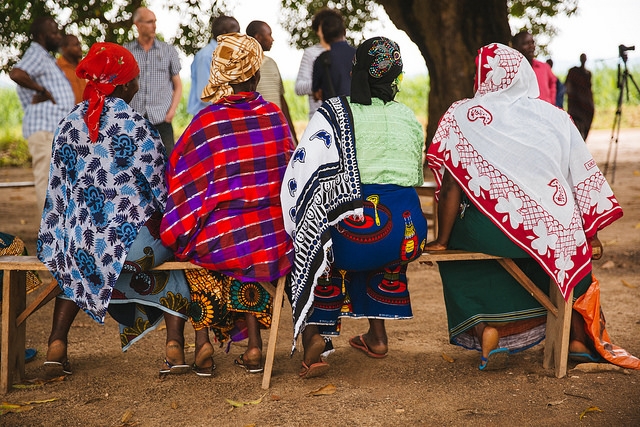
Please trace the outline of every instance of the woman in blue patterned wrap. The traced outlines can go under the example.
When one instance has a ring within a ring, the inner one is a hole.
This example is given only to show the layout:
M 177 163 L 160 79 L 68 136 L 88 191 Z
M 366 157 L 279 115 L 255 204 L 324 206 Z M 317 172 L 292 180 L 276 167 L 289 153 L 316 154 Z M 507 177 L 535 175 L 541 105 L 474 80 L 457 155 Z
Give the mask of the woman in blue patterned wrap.
M 80 308 L 101 324 L 108 312 L 120 325 L 120 338 L 123 350 L 152 329 L 164 318 L 167 328 L 166 355 L 160 373 L 183 373 L 190 369 L 185 363 L 183 331 L 189 303 L 189 290 L 183 272 L 147 271 L 171 257 L 173 253 L 162 245 L 159 236 L 159 226 L 167 196 L 165 173 L 166 154 L 159 135 L 146 119 L 127 105 L 138 89 L 139 68 L 135 58 L 123 47 L 110 43 L 96 43 L 76 69 L 77 76 L 88 79 L 82 102 L 76 105 L 60 123 L 54 137 L 48 189 L 37 244 L 37 256 L 48 267 L 61 288 L 61 293 L 56 300 L 45 366 L 51 374 L 71 373 L 67 350 L 67 339 L 70 327 Z

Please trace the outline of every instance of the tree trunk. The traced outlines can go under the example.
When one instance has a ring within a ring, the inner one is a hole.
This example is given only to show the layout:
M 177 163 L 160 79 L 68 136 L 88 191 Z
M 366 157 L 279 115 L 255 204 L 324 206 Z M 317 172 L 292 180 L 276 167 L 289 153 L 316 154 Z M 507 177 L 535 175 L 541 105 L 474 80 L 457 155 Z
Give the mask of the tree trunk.
M 492 42 L 508 43 L 511 37 L 508 19 L 507 0 L 375 0 L 383 7 L 396 27 L 406 32 L 410 39 L 416 43 L 426 62 L 430 80 L 430 89 L 428 99 L 428 115 L 426 141 L 427 147 L 435 132 L 439 119 L 452 103 L 460 99 L 473 96 L 473 79 L 475 71 L 474 59 L 479 48 Z

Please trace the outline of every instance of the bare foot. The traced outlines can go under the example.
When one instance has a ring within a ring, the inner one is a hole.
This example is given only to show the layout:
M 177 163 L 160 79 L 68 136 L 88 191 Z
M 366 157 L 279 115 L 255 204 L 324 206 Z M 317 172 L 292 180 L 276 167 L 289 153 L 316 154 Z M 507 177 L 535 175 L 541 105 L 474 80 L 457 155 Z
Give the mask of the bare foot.
M 380 341 L 372 343 L 368 333 L 364 334 L 358 335 L 351 338 L 350 343 L 351 346 L 364 352 L 371 357 L 377 358 L 381 358 L 386 356 L 388 351 L 388 345 L 385 343 Z
M 320 334 L 314 334 L 309 340 L 309 342 L 304 345 L 304 355 L 303 360 L 306 365 L 310 366 L 315 363 L 321 362 L 321 355 L 325 349 L 325 342 Z
M 499 341 L 499 335 L 498 331 L 495 327 L 489 326 L 485 326 L 482 332 L 481 342 L 482 350 L 482 354 L 484 358 L 488 358 L 490 352 L 498 347 Z
M 67 344 L 61 340 L 57 339 L 50 343 L 48 347 L 46 359 L 47 361 L 58 362 L 67 362 Z
M 250 365 L 261 365 L 262 357 L 262 353 L 260 349 L 255 347 L 251 347 L 253 348 L 249 348 L 243 353 L 242 358 L 245 364 Z
M 569 346 L 569 352 L 574 353 L 584 353 L 591 354 L 591 350 L 583 343 L 581 341 L 575 340 L 571 340 Z
M 195 365 L 199 368 L 207 369 L 213 367 L 213 360 L 214 348 L 210 342 L 207 342 L 200 346 L 196 348 L 194 361 Z
M 175 340 L 167 341 L 166 348 L 166 360 L 172 365 L 185 365 L 185 359 L 184 346 Z

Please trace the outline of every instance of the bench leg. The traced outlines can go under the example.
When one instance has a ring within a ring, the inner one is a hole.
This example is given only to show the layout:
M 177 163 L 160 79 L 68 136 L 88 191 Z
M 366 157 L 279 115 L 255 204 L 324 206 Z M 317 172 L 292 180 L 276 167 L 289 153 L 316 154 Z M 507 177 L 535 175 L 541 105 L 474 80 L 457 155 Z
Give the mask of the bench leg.
M 25 369 L 25 361 L 26 323 L 18 326 L 16 321 L 18 314 L 24 311 L 26 304 L 26 271 L 5 271 L 3 281 L 2 312 L 2 321 L 0 355 L 0 393 L 5 394 L 10 391 L 14 382 L 18 382 L 24 377 Z
M 546 331 L 543 366 L 545 369 L 554 368 L 556 378 L 566 377 L 567 371 L 572 310 L 573 290 L 570 294 L 567 303 L 563 298 L 556 284 L 552 281 L 550 284 L 550 290 L 549 295 L 552 302 L 558 309 L 558 317 L 554 316 L 549 312 L 547 316 Z
M 267 390 L 270 386 L 270 383 L 276 346 L 279 324 L 284 298 L 284 291 L 286 280 L 286 275 L 278 279 L 275 296 L 273 300 L 273 312 L 268 344 L 265 362 L 265 366 L 263 375 L 262 388 Z

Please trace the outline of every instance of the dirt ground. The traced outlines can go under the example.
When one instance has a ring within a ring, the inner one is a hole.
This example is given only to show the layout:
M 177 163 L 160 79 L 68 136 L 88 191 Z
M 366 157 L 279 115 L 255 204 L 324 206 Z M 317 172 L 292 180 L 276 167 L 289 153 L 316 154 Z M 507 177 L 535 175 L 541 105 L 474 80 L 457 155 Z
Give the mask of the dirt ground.
M 573 370 L 575 363 L 569 362 L 569 376 L 559 379 L 542 367 L 544 343 L 510 358 L 507 370 L 487 372 L 478 371 L 479 354 L 449 344 L 444 303 L 437 267 L 414 263 L 408 268 L 414 315 L 412 320 L 388 322 L 390 355 L 384 359 L 373 360 L 348 346 L 348 337 L 366 331 L 366 321 L 344 320 L 342 335 L 333 341 L 337 350 L 328 360 L 332 368 L 326 377 L 302 380 L 297 377 L 301 362 L 300 352 L 288 357 L 292 338 L 290 307 L 284 307 L 271 387 L 266 393 L 260 387 L 262 376 L 247 374 L 233 365 L 233 359 L 244 351 L 241 345 L 232 347 L 228 355 L 218 348 L 214 357 L 218 369 L 210 380 L 191 374 L 158 378 L 158 367 L 164 355 L 164 328 L 152 332 L 127 352 L 121 353 L 116 322 L 109 318 L 103 327 L 81 313 L 73 324 L 69 338 L 69 357 L 75 372 L 64 380 L 26 389 L 16 389 L 1 399 L 14 404 L 55 399 L 49 402 L 32 404 L 29 411 L 0 415 L 0 426 L 201 426 L 208 425 L 243 426 L 401 426 L 416 425 L 439 426 L 530 425 L 640 426 L 640 371 L 586 373 Z M 601 282 L 602 303 L 612 341 L 636 355 L 640 353 L 640 158 L 640 128 L 621 131 L 613 188 L 626 215 L 598 235 L 605 245 L 604 258 L 594 263 L 594 272 Z M 33 255 L 39 222 L 33 187 L 0 190 L 0 230 L 23 237 Z M 44 378 L 43 365 L 53 306 L 51 302 L 27 320 L 27 346 L 38 349 L 37 358 L 25 366 L 27 379 Z M 587 143 L 603 170 L 610 138 L 610 131 L 593 131 Z M 32 180 L 30 169 L 0 169 L 0 182 Z M 187 362 L 193 361 L 193 330 L 186 326 Z M 311 392 L 327 385 L 336 386 L 333 394 L 313 396 Z M 233 407 L 225 399 L 246 402 L 263 398 L 259 403 Z M 607 176 L 611 182 L 612 161 Z

